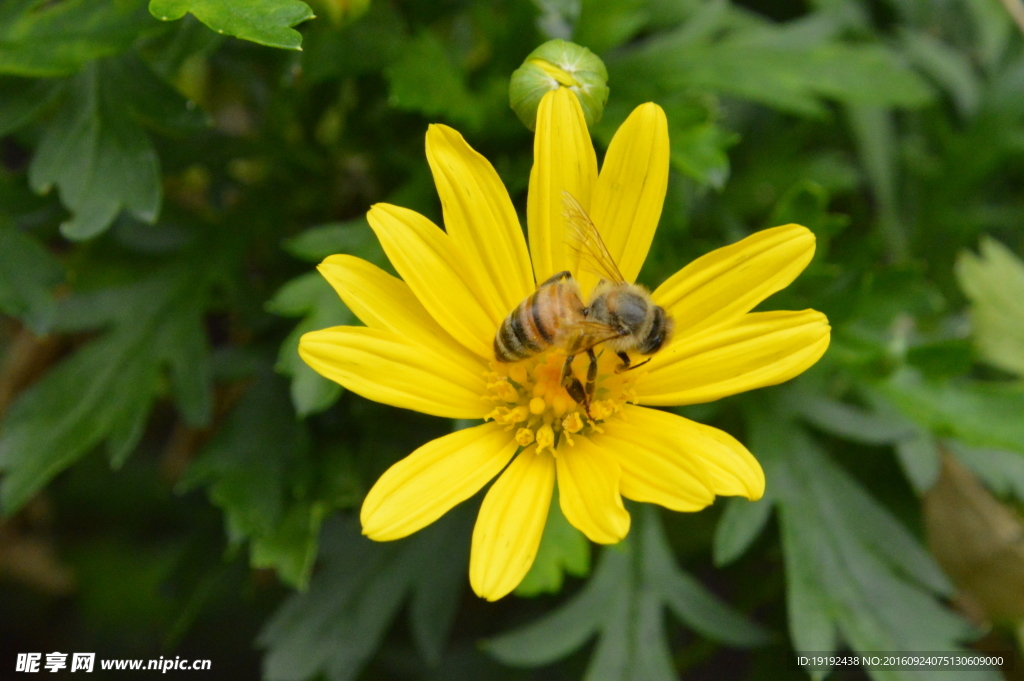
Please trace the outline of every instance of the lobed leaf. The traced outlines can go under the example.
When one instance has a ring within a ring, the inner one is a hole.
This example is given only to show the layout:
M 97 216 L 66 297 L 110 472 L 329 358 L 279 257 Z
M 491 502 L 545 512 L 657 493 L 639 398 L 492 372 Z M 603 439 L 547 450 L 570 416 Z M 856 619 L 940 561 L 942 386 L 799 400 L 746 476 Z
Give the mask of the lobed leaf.
M 64 276 L 63 269 L 48 251 L 35 239 L 0 219 L 0 312 L 19 318 L 38 335 L 44 334 L 51 324 L 56 310 L 56 304 L 52 295 L 52 289 Z
M 149 12 L 156 18 L 165 21 L 179 20 L 189 12 L 214 31 L 269 46 L 297 50 L 301 49 L 302 35 L 292 27 L 315 17 L 313 11 L 306 3 L 299 0 L 149 0 Z
M 816 116 L 824 112 L 819 99 L 826 98 L 853 104 L 892 107 L 921 107 L 932 100 L 932 89 L 893 52 L 880 44 L 853 44 L 831 40 L 827 33 L 810 40 L 792 40 L 792 27 L 767 25 L 743 26 L 725 9 L 726 3 L 707 3 L 701 14 L 673 31 L 660 34 L 607 60 L 611 82 L 633 84 L 628 87 L 668 91 L 696 88 L 747 99 L 797 114 Z M 738 27 L 723 33 L 722 28 L 731 25 Z
M 1024 422 L 1018 415 L 1024 412 L 1024 393 L 1019 386 L 1002 384 L 965 381 L 928 381 L 911 368 L 903 368 L 878 385 L 876 390 L 919 426 L 938 435 L 952 437 L 972 446 L 1009 449 L 1024 454 Z
M 967 251 L 959 255 L 956 265 L 956 273 L 959 285 L 971 302 L 971 312 L 975 342 L 982 359 L 996 367 L 1024 376 L 1024 262 L 1004 245 L 988 236 L 981 239 L 979 256 Z
M 301 359 L 298 354 L 299 339 L 307 332 L 335 326 L 352 324 L 356 319 L 319 272 L 314 271 L 298 277 L 285 284 L 267 304 L 267 309 L 279 315 L 304 318 L 292 330 L 281 345 L 276 366 L 277 371 L 291 378 L 291 397 L 296 413 L 301 417 L 321 412 L 335 403 L 342 392 L 341 386 L 320 375 Z
M 53 477 L 103 441 L 107 443 L 112 464 L 119 467 L 138 442 L 154 400 L 162 393 L 162 372 L 165 367 L 171 372 L 171 390 L 183 414 L 194 425 L 204 425 L 210 417 L 210 380 L 202 318 L 204 310 L 203 280 L 186 267 L 174 267 L 131 286 L 107 290 L 97 296 L 72 296 L 61 301 L 61 310 L 55 317 L 56 329 L 112 323 L 112 328 L 74 353 L 19 396 L 6 415 L 0 437 L 0 469 L 5 473 L 0 486 L 0 506 L 5 514 L 17 510 Z M 81 308 L 77 316 L 62 314 L 65 309 Z M 193 339 L 183 345 L 181 338 Z
M 71 75 L 93 60 L 118 54 L 128 49 L 142 31 L 155 24 L 144 8 L 145 0 L 121 0 L 105 2 L 90 0 L 63 0 L 57 3 L 46 0 L 5 0 L 0 6 L 0 73 L 31 77 L 53 77 Z
M 583 589 L 559 608 L 533 623 L 491 639 L 485 643 L 485 650 L 504 663 L 520 666 L 541 666 L 567 656 L 596 635 L 598 640 L 584 678 L 588 681 L 636 680 L 655 681 L 677 678 L 665 633 L 662 611 L 665 607 L 690 628 L 712 638 L 737 646 L 760 646 L 771 639 L 766 632 L 736 613 L 676 566 L 656 510 L 650 506 L 644 506 L 641 513 L 635 515 L 632 535 L 619 544 L 604 550 L 597 568 Z
M 322 539 L 323 568 L 312 578 L 307 592 L 290 597 L 261 631 L 258 642 L 266 651 L 263 677 L 268 681 L 301 681 L 319 675 L 332 681 L 350 681 L 357 676 L 378 647 L 379 641 L 409 595 L 413 596 L 410 616 L 416 643 L 426 659 L 436 659 L 453 621 L 460 594 L 465 584 L 464 567 L 468 559 L 471 514 L 465 508 L 451 512 L 413 537 L 396 542 L 376 543 L 360 536 L 357 520 L 335 519 L 325 524 Z
M 785 560 L 790 635 L 797 651 L 834 651 L 842 642 L 856 652 L 891 651 L 957 650 L 977 634 L 970 625 L 942 605 L 936 597 L 950 595 L 953 587 L 914 537 L 820 450 L 806 434 L 779 415 L 754 414 L 751 419 L 752 449 L 764 463 L 768 479 L 774 481 L 774 499 L 778 512 Z M 873 679 L 891 681 L 916 678 L 913 672 L 888 669 L 867 670 Z M 969 678 L 996 679 L 995 673 L 980 669 Z M 825 672 L 814 672 L 813 677 L 822 679 Z

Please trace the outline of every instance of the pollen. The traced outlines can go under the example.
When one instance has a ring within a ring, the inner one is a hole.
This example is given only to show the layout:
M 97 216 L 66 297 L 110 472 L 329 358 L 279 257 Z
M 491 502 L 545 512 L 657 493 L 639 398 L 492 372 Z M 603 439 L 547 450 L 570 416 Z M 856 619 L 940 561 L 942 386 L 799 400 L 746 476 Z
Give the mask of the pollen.
M 636 401 L 635 383 L 645 371 L 615 372 L 621 362 L 612 352 L 598 352 L 598 369 L 588 410 L 567 392 L 562 378 L 566 357 L 563 351 L 555 349 L 513 364 L 493 363 L 487 375 L 487 391 L 483 398 L 497 405 L 486 418 L 505 425 L 507 431 L 515 430 L 514 441 L 523 448 L 535 443 L 538 452 L 547 451 L 554 453 L 562 446 L 574 446 L 574 435 L 589 435 L 602 432 L 601 424 L 610 419 L 621 419 L 623 404 Z M 583 354 L 576 357 L 572 366 L 572 375 L 584 385 L 590 360 Z

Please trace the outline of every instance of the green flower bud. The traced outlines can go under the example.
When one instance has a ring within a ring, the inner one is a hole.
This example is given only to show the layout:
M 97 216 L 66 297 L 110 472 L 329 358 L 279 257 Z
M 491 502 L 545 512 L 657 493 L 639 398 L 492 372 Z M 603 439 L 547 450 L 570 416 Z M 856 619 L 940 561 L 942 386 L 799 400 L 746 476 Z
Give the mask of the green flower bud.
M 535 127 L 537 111 L 543 95 L 562 86 L 572 89 L 580 103 L 588 126 L 592 126 L 600 120 L 609 94 L 607 84 L 607 71 L 601 59 L 587 48 L 556 38 L 545 43 L 530 53 L 520 68 L 513 72 L 509 89 L 510 105 L 522 122 L 532 131 Z

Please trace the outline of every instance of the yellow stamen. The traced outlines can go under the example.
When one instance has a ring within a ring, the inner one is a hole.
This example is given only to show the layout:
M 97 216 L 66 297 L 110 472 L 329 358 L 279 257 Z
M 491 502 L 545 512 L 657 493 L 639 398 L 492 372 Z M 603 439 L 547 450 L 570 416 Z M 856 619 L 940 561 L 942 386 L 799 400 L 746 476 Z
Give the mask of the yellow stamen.
M 563 431 L 570 433 L 578 433 L 583 429 L 584 423 L 578 412 L 574 411 L 567 416 L 562 421 L 562 425 Z
M 508 372 L 509 378 L 520 385 L 524 385 L 529 381 L 529 376 L 526 367 L 522 364 L 515 364 L 510 366 Z
M 520 405 L 509 411 L 509 423 L 516 423 L 527 420 L 529 416 L 529 411 L 527 407 Z
M 559 393 L 554 396 L 551 406 L 556 417 L 560 417 L 566 413 L 566 412 L 574 402 L 567 396 L 563 393 Z
M 538 429 L 536 433 L 537 453 L 539 453 L 545 449 L 552 449 L 554 442 L 554 432 L 551 426 L 547 424 L 545 424 Z
M 602 432 L 601 423 L 610 418 L 622 418 L 622 405 L 630 398 L 635 398 L 634 381 L 644 372 L 616 373 L 618 359 L 610 353 L 600 358 L 595 384 L 594 399 L 590 401 L 589 417 L 584 407 L 573 399 L 561 383 L 565 354 L 556 350 L 510 365 L 492 364 L 490 373 L 486 374 L 488 390 L 487 399 L 499 404 L 487 417 L 506 426 L 506 430 L 514 432 L 514 442 L 524 447 L 534 444 L 540 453 L 547 449 L 554 453 L 556 445 L 574 446 L 573 434 L 589 435 Z M 582 356 L 574 363 L 573 371 L 577 378 L 586 374 L 589 365 L 586 357 Z

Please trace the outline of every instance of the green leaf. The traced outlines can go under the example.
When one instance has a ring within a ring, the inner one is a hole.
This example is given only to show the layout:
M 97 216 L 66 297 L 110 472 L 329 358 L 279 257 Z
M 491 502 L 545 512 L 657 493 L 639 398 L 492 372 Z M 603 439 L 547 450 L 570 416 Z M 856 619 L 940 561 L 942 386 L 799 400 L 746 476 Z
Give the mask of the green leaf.
M 794 40 L 784 24 L 780 27 L 768 25 L 723 32 L 717 29 L 729 24 L 731 17 L 722 7 L 726 3 L 707 3 L 703 13 L 674 31 L 659 34 L 636 47 L 609 58 L 610 82 L 625 83 L 628 90 L 645 89 L 650 94 L 695 88 L 728 94 L 799 114 L 815 116 L 825 113 L 819 98 L 866 105 L 896 107 L 920 107 L 931 101 L 932 93 L 928 85 L 893 52 L 880 44 L 855 44 L 823 40 Z
M 81 330 L 111 325 L 110 330 L 82 347 L 19 396 L 8 412 L 0 430 L 0 469 L 5 473 L 0 488 L 0 505 L 6 514 L 15 511 L 57 474 L 101 442 L 107 441 L 112 465 L 119 466 L 138 442 L 154 400 L 164 392 L 162 377 L 165 367 L 170 375 L 171 391 L 185 419 L 195 426 L 205 425 L 210 415 L 210 377 L 206 356 L 203 277 L 197 277 L 194 264 L 173 268 L 128 287 L 65 298 L 53 324 L 59 330 Z
M 286 240 L 282 246 L 286 251 L 297 258 L 311 262 L 319 262 L 330 255 L 342 253 L 354 255 L 382 267 L 388 266 L 388 261 L 376 237 L 367 222 L 364 216 L 347 222 L 330 223 L 314 227 Z
M 314 271 L 300 276 L 285 284 L 267 304 L 267 310 L 283 316 L 304 318 L 282 342 L 275 370 L 292 378 L 291 395 L 296 413 L 301 417 L 323 411 L 336 402 L 341 393 L 341 386 L 317 373 L 302 360 L 298 353 L 299 339 L 307 332 L 335 326 L 352 324 L 355 319 L 338 295 L 319 272 Z
M 856 145 L 860 162 L 869 187 L 878 206 L 878 225 L 894 259 L 901 260 L 906 258 L 908 245 L 904 227 L 899 218 L 897 199 L 897 182 L 896 133 L 893 120 L 893 113 L 884 107 L 872 103 L 852 102 L 847 108 L 849 123 Z
M 291 28 L 314 17 L 312 9 L 305 3 L 298 0 L 149 0 L 149 11 L 155 17 L 165 21 L 181 19 L 186 13 L 191 13 L 199 20 L 217 33 L 226 34 L 268 46 L 297 50 L 301 49 L 302 34 Z
M 599 54 L 626 42 L 642 29 L 648 20 L 647 2 L 640 0 L 581 0 L 578 18 L 572 36 L 573 41 Z
M 161 80 L 136 56 L 131 55 L 90 65 L 71 82 L 62 107 L 48 124 L 29 169 L 29 181 L 36 192 L 45 193 L 55 184 L 59 189 L 62 202 L 75 214 L 60 227 L 68 239 L 81 240 L 91 238 L 106 230 L 122 210 L 147 223 L 155 223 L 159 212 L 162 192 L 158 157 L 141 123 L 169 133 L 193 133 L 205 125 L 205 118 L 172 88 Z
M 361 536 L 356 519 L 326 522 L 321 540 L 323 566 L 311 580 L 308 591 L 288 599 L 261 632 L 257 643 L 266 649 L 263 678 L 269 681 L 303 681 L 321 675 L 331 681 L 352 681 L 367 663 L 408 595 L 412 596 L 410 615 L 415 639 L 424 657 L 436 660 L 452 623 L 465 581 L 465 567 L 468 557 L 471 514 L 464 508 L 456 510 L 412 537 L 397 542 L 375 543 Z
M 303 75 L 314 83 L 336 78 L 378 72 L 388 65 L 397 57 L 408 42 L 406 20 L 390 3 L 370 2 L 368 10 L 358 19 L 339 28 L 327 23 L 320 23 L 307 33 L 304 38 L 302 61 Z
M 999 0 L 981 0 L 977 2 L 966 2 L 963 6 L 971 18 L 976 39 L 976 49 L 981 62 L 990 69 L 997 66 L 1016 30 L 1014 22 L 1006 8 Z
M 882 445 L 891 444 L 916 437 L 919 430 L 913 423 L 892 412 L 891 408 L 870 410 L 828 398 L 817 392 L 795 386 L 786 393 L 786 404 L 797 412 L 808 422 L 826 432 L 851 441 L 871 445 Z
M 208 484 L 207 493 L 213 503 L 224 511 L 228 535 L 232 545 L 237 546 L 247 539 L 251 539 L 250 560 L 253 567 L 276 569 L 283 581 L 301 588 L 307 583 L 316 555 L 320 524 L 329 507 L 325 503 L 307 498 L 294 498 L 293 490 L 309 488 L 308 483 L 303 485 L 308 446 L 307 434 L 296 421 L 284 392 L 271 374 L 261 374 L 251 389 L 244 395 L 215 436 L 189 469 L 181 482 L 182 491 Z
M 932 487 L 938 479 L 940 468 L 940 459 L 935 440 L 930 433 L 919 431 L 913 438 L 900 440 L 896 445 L 897 457 L 903 469 L 905 474 L 917 493 L 921 495 Z
M 631 537 L 603 551 L 597 569 L 582 590 L 560 607 L 533 623 L 491 639 L 484 644 L 485 650 L 504 663 L 517 666 L 541 666 L 565 657 L 582 646 L 596 634 L 599 638 L 584 678 L 588 681 L 606 681 L 634 679 L 657 681 L 677 678 L 664 628 L 662 609 L 667 606 L 679 620 L 703 635 L 737 646 L 752 646 L 766 643 L 770 638 L 762 629 L 738 615 L 694 579 L 677 568 L 656 510 L 646 505 L 635 515 Z
M 725 510 L 716 527 L 713 546 L 713 554 L 715 565 L 721 567 L 731 563 L 741 556 L 761 533 L 769 520 L 773 505 L 771 499 L 764 497 L 757 501 L 749 501 L 740 497 L 732 497 L 727 500 Z
M 480 127 L 483 110 L 473 95 L 466 87 L 464 74 L 451 63 L 443 45 L 432 32 L 424 32 L 416 39 L 406 44 L 397 60 L 385 70 L 389 85 L 389 102 L 394 108 L 418 112 L 428 117 L 443 117 L 471 128 Z
M 63 279 L 63 269 L 44 247 L 36 240 L 0 219 L 0 312 L 18 318 L 38 335 L 47 333 L 56 308 L 52 295 L 52 288 Z
M 953 378 L 967 374 L 970 370 L 974 362 L 972 343 L 966 339 L 944 339 L 936 341 L 918 344 L 908 348 L 906 355 L 906 362 L 920 371 L 927 378 L 938 379 Z
M 971 313 L 975 342 L 982 359 L 994 366 L 1024 377 L 1024 262 L 1001 243 L 989 237 L 982 237 L 979 256 L 965 250 L 957 259 L 956 272 L 960 286 L 972 304 Z
M 124 92 L 105 79 L 105 69 L 93 63 L 72 82 L 65 102 L 44 133 L 29 170 L 30 183 L 36 192 L 45 193 L 54 185 L 59 188 L 62 202 L 73 212 L 73 218 L 61 225 L 62 233 L 71 240 L 84 240 L 105 231 L 123 209 L 145 222 L 154 223 L 159 211 L 161 196 L 159 161 L 148 136 L 131 116 L 125 114 Z
M 0 73 L 32 77 L 53 77 L 73 74 L 87 63 L 102 57 L 118 54 L 128 49 L 142 31 L 156 23 L 146 13 L 144 0 L 115 0 L 100 2 L 93 0 L 5 0 L 0 6 Z
M 916 371 L 906 368 L 897 372 L 884 382 L 877 384 L 876 389 L 905 415 L 920 426 L 940 436 L 949 436 L 974 446 L 1010 449 L 1019 452 L 1024 452 L 1024 421 L 1019 417 L 1024 411 L 1024 391 L 1019 386 L 965 381 L 927 381 Z
M 31 122 L 56 99 L 61 92 L 61 84 L 56 81 L 10 77 L 0 77 L 0 137 L 10 134 Z
M 516 596 L 527 597 L 535 596 L 544 593 L 557 593 L 561 590 L 565 573 L 578 577 L 586 577 L 590 571 L 590 546 L 585 536 L 566 520 L 561 510 L 556 489 L 552 499 L 540 545 L 530 570 L 515 591 Z
M 1001 497 L 1014 497 L 1019 501 L 1024 502 L 1024 457 L 1016 452 L 1002 450 L 971 447 L 957 441 L 945 441 L 944 445 L 995 494 Z
M 827 253 L 830 240 L 846 228 L 851 220 L 847 215 L 828 213 L 830 198 L 828 192 L 818 183 L 803 179 L 790 187 L 782 196 L 774 207 L 769 221 L 772 226 L 793 223 L 804 225 L 814 233 L 817 240 L 816 255 L 822 260 Z
M 671 157 L 672 167 L 699 182 L 717 189 L 723 189 L 728 178 L 730 167 L 727 149 L 739 141 L 738 136 L 719 127 L 711 121 L 686 127 L 670 126 Z
M 118 59 L 103 61 L 103 76 L 106 87 L 120 112 L 128 111 L 139 123 L 162 134 L 182 137 L 197 133 L 208 127 L 209 122 L 203 112 L 161 77 L 145 62 L 134 53 Z
M 790 634 L 796 651 L 834 651 L 841 641 L 855 652 L 943 650 L 954 651 L 978 633 L 937 599 L 952 594 L 952 586 L 918 541 L 846 473 L 826 456 L 806 433 L 780 415 L 754 414 L 751 419 L 751 448 L 763 463 L 779 518 L 786 568 Z M 913 672 L 877 668 L 868 672 L 874 679 L 888 681 L 917 678 Z M 992 675 L 982 671 L 976 678 L 995 679 Z M 823 671 L 812 675 L 821 679 Z
M 905 29 L 900 34 L 908 56 L 927 74 L 943 87 L 952 97 L 961 115 L 965 117 L 972 116 L 978 108 L 981 95 L 981 85 L 968 56 L 927 33 Z
M 918 494 L 922 494 L 934 484 L 939 472 L 939 459 L 934 438 L 911 421 L 900 415 L 894 406 L 866 387 L 862 392 L 871 407 L 863 408 L 831 399 L 819 393 L 800 388 L 798 384 L 786 393 L 785 403 L 807 422 L 828 433 L 850 441 L 870 445 L 893 445 L 900 463 L 908 479 Z

